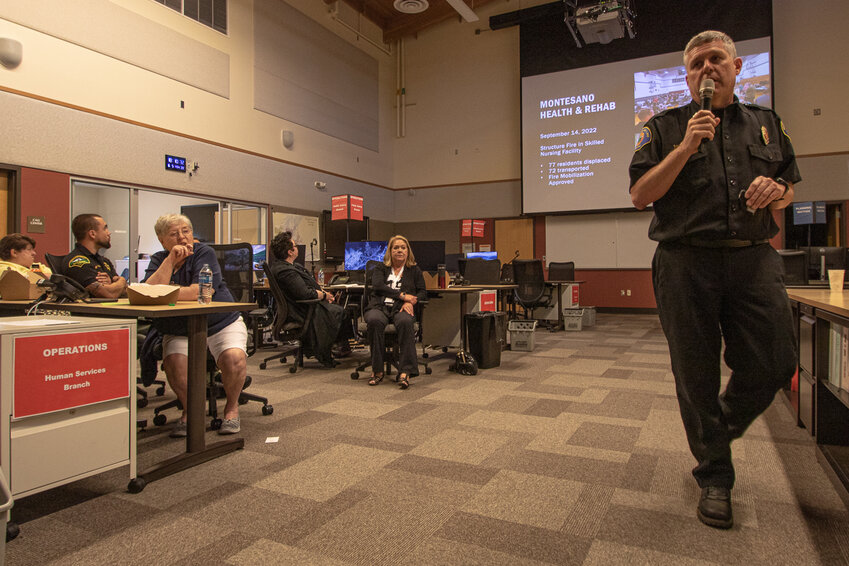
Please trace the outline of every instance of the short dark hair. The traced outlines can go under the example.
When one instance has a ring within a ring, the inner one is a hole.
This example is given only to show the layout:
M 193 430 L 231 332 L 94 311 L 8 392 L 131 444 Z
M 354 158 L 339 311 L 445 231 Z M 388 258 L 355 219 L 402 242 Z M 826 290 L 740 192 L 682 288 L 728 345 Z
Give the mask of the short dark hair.
M 281 232 L 274 237 L 271 243 L 271 249 L 275 258 L 279 260 L 286 260 L 288 257 L 289 251 L 294 248 L 294 244 L 291 238 L 292 236 L 291 232 Z
M 71 229 L 76 241 L 79 242 L 85 238 L 88 231 L 97 229 L 98 225 L 97 220 L 98 218 L 103 219 L 99 214 L 85 213 L 77 215 L 72 221 Z
M 20 251 L 31 245 L 34 249 L 36 245 L 35 239 L 19 233 L 13 233 L 5 236 L 0 240 L 0 259 L 9 261 L 11 258 L 11 250 Z

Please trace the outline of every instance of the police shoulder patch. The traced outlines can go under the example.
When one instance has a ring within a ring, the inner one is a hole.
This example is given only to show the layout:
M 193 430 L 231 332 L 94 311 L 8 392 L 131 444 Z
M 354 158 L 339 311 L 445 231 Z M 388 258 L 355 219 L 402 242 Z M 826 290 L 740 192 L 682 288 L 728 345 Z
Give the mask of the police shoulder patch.
M 68 263 L 69 268 L 77 267 L 79 268 L 90 264 L 90 260 L 86 257 L 82 255 L 77 255 L 70 259 Z
M 792 142 L 791 138 L 790 137 L 785 128 L 783 121 L 780 121 L 780 127 L 781 131 L 785 137 Z
M 635 147 L 635 152 L 639 150 L 646 145 L 651 142 L 652 138 L 651 130 L 646 126 L 644 126 L 641 131 Z

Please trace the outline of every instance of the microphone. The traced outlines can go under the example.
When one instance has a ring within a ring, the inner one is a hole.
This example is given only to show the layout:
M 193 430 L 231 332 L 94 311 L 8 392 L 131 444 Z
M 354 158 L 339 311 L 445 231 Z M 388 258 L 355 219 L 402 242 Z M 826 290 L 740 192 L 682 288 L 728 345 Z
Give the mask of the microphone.
M 711 110 L 712 99 L 715 91 L 715 84 L 713 80 L 709 78 L 706 78 L 701 82 L 699 91 L 700 101 L 700 110 Z

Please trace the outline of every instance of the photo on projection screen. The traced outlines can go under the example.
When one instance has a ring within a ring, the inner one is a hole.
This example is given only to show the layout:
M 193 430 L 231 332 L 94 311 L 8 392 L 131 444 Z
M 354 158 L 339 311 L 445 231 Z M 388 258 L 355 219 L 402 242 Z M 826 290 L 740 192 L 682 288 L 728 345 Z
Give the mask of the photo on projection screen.
M 522 78 L 522 187 L 523 213 L 550 213 L 633 209 L 628 192 L 628 168 L 641 127 L 652 115 L 664 109 L 689 104 L 691 97 L 686 83 L 681 51 L 666 54 Z M 772 89 L 769 37 L 737 42 L 738 55 L 744 61 L 734 90 L 741 101 L 771 107 Z

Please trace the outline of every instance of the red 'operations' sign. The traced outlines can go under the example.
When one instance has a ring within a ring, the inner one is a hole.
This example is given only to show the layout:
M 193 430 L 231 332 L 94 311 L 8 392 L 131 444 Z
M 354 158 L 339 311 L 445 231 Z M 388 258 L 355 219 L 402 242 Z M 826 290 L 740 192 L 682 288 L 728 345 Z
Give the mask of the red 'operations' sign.
M 65 409 L 128 396 L 129 392 L 129 348 L 130 330 L 120 329 L 37 336 L 16 337 L 14 343 L 14 373 L 13 416 L 17 418 Z

